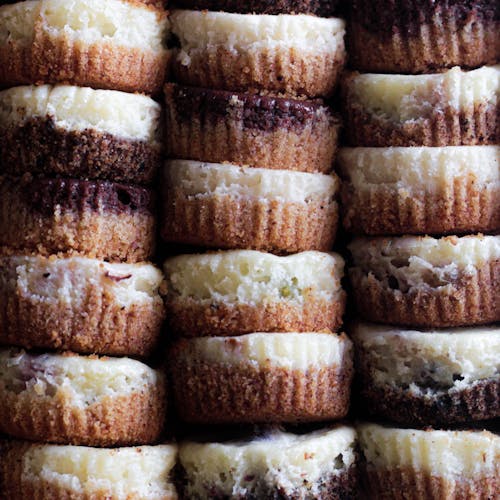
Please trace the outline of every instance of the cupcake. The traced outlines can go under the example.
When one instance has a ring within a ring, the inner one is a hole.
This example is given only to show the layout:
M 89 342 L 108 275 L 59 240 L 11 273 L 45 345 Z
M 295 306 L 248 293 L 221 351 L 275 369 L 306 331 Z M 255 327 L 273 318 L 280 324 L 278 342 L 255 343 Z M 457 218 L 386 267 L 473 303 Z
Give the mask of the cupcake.
M 344 43 L 345 25 L 343 20 L 335 18 L 322 18 L 306 14 L 290 15 L 244 14 L 221 12 L 174 10 L 170 18 L 172 31 L 178 42 L 178 47 L 172 56 L 172 71 L 176 81 L 187 85 L 238 91 L 255 91 L 264 90 L 295 95 L 303 95 L 311 97 L 332 95 L 346 58 Z
M 333 500 L 355 498 L 357 490 L 357 474 L 356 437 L 353 427 L 338 426 L 301 434 L 272 429 L 261 435 L 243 439 L 223 442 L 185 442 L 180 444 L 179 457 L 181 476 L 180 486 L 185 498 L 196 500 L 211 498 L 244 499 L 259 498 L 265 499 L 278 498 L 285 500 L 302 499 Z
M 149 500 L 174 500 L 178 498 L 172 477 L 178 448 L 174 445 L 143 446 L 132 448 L 101 449 L 78 446 L 37 444 L 22 442 L 2 442 L 0 446 L 2 457 L 0 464 L 0 481 L 4 495 L 11 500 L 24 500 L 28 498 L 47 500 L 68 498 L 80 500 L 94 498 Z
M 33 252 L 45 255 L 61 252 L 73 253 L 106 260 L 136 262 L 148 260 L 154 251 L 155 233 L 155 216 L 153 191 L 136 186 L 105 181 L 86 181 L 75 179 L 51 178 L 41 178 L 26 174 L 22 177 L 0 176 L 0 246 L 8 247 L 15 252 Z
M 30 354 L 14 349 L 0 350 L 0 432 L 17 438 L 43 442 L 95 446 L 122 446 L 153 443 L 160 437 L 165 416 L 165 395 L 164 378 L 161 373 L 137 361 L 127 358 L 86 357 L 68 353 L 62 355 L 52 354 Z
M 189 9 L 232 12 L 237 13 L 279 14 L 297 14 L 299 13 L 312 14 L 323 17 L 329 17 L 333 15 L 339 2 L 335 0 L 246 0 L 175 0 L 175 4 L 180 8 Z
M 231 335 L 255 332 L 336 330 L 341 326 L 345 303 L 345 295 L 340 282 L 343 275 L 344 260 L 338 255 L 311 251 L 282 257 L 257 251 L 245 250 L 176 256 L 167 260 L 164 265 L 167 287 L 166 308 L 171 329 L 181 335 L 189 337 Z
M 359 378 L 360 402 L 370 414 L 411 426 L 441 425 L 446 426 L 457 423 L 500 418 L 500 328 L 494 326 L 433 331 L 413 331 L 387 326 L 357 323 L 350 332 L 356 349 L 356 373 Z
M 353 266 L 350 273 L 354 300 L 362 317 L 375 322 L 426 327 L 444 327 L 483 324 L 500 321 L 500 236 L 471 235 L 462 237 L 451 236 L 438 239 L 430 237 L 360 238 L 353 241 L 349 246 L 353 259 Z
M 350 4 L 349 48 L 350 62 L 353 67 L 362 71 L 373 71 L 385 73 L 413 73 L 430 72 L 443 68 L 458 66 L 473 68 L 486 64 L 493 64 L 500 59 L 500 42 L 498 37 L 500 10 L 497 0 L 475 0 L 471 1 L 455 0 L 421 0 L 417 2 L 409 0 L 354 0 Z
M 162 9 L 136 1 L 113 0 L 34 0 L 0 6 L 0 87 L 10 87 L 21 84 L 64 83 L 75 85 L 134 92 L 156 93 L 160 91 L 165 77 L 169 54 L 165 46 L 168 24 L 166 12 Z
M 363 478 L 367 486 L 369 498 L 400 500 L 421 500 L 466 499 L 490 500 L 497 497 L 500 486 L 499 482 L 500 472 L 499 460 L 500 452 L 500 437 L 492 432 L 464 430 L 459 431 L 447 430 L 421 430 L 392 428 L 366 423 L 358 426 L 357 431 L 362 452 L 364 456 Z
M 480 231 L 493 232 L 500 230 L 500 146 L 452 146 L 431 148 L 425 147 L 401 148 L 344 148 L 340 150 L 338 160 L 339 169 L 343 178 L 344 226 L 348 231 L 373 235 L 471 233 Z
M 340 419 L 346 416 L 349 408 L 350 386 L 353 372 L 352 344 L 345 334 L 317 333 L 252 333 L 235 337 L 207 337 L 177 340 L 170 349 L 168 361 L 177 413 L 182 420 L 189 423 L 212 424 L 290 422 L 307 422 Z
M 161 140 L 159 132 L 161 106 L 150 98 L 143 95 L 62 85 L 54 86 L 45 85 L 16 87 L 0 92 L 0 171 L 14 175 L 21 175 L 27 172 L 38 174 L 109 180 L 143 184 L 152 182 L 161 160 Z
M 156 345 L 164 316 L 164 305 L 159 290 L 163 280 L 162 272 L 150 264 L 113 264 L 98 260 L 77 257 L 67 258 L 16 255 L 0 257 L 0 344 L 34 348 L 68 350 L 76 352 L 145 357 L 151 353 Z
M 266 168 L 328 173 L 332 170 L 334 156 L 337 148 L 340 119 L 320 100 L 301 100 L 265 95 L 257 95 L 179 86 L 174 84 L 167 84 L 165 88 L 166 100 L 166 145 L 170 157 L 219 163 L 227 161 L 234 163 Z
M 249 248 L 280 253 L 289 253 L 310 250 L 330 251 L 335 237 L 338 219 L 338 205 L 335 199 L 338 189 L 338 179 L 332 175 L 246 167 L 228 164 L 217 164 L 183 160 L 168 161 L 164 169 L 161 233 L 166 241 L 220 248 Z
M 350 145 L 379 147 L 394 146 L 448 146 L 471 145 L 500 145 L 500 128 L 498 95 L 500 88 L 500 65 L 468 71 L 455 68 L 442 73 L 426 75 L 393 75 L 348 73 L 343 80 L 343 103 L 346 120 L 346 138 Z

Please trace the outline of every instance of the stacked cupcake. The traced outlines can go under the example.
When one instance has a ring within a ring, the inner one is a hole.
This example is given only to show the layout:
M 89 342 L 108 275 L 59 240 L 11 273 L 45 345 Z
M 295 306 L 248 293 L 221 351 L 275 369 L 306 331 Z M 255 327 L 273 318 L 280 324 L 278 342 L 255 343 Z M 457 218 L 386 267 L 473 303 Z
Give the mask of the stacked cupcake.
M 345 181 L 342 195 L 344 204 L 343 223 L 356 236 L 349 247 L 352 256 L 351 283 L 358 312 L 364 319 L 380 324 L 358 323 L 352 327 L 361 404 L 366 414 L 394 424 L 361 424 L 359 430 L 367 492 L 373 498 L 494 498 L 498 495 L 500 439 L 488 421 L 500 417 L 500 332 L 496 324 L 500 319 L 500 127 L 498 99 L 500 84 L 499 3 L 486 1 L 409 2 L 405 0 L 368 2 L 357 0 L 351 4 L 349 39 L 353 69 L 378 72 L 361 74 L 353 71 L 344 76 L 342 93 L 349 147 L 339 151 L 339 169 Z
M 344 62 L 344 22 L 332 16 L 330 2 L 206 1 L 181 1 L 177 5 L 198 10 L 174 10 L 170 16 L 175 48 L 172 58 L 172 74 L 177 83 L 166 85 L 167 148 L 170 159 L 164 168 L 161 231 L 164 241 L 219 250 L 178 256 L 165 261 L 168 322 L 177 339 L 169 349 L 169 365 L 177 412 L 184 423 L 208 426 L 223 425 L 225 429 L 257 424 L 259 432 L 227 441 L 215 442 L 213 432 L 208 441 L 188 441 L 180 444 L 181 489 L 188 498 L 333 498 L 345 497 L 356 490 L 355 430 L 342 424 L 322 429 L 281 429 L 277 425 L 339 420 L 347 415 L 352 374 L 352 346 L 345 334 L 334 333 L 341 327 L 345 298 L 341 285 L 344 263 L 340 256 L 330 252 L 337 230 L 338 208 L 336 200 L 339 180 L 331 173 L 340 122 L 323 100 L 332 95 Z
M 162 273 L 148 261 L 153 257 L 155 234 L 154 192 L 150 189 L 162 156 L 159 132 L 161 107 L 149 95 L 161 90 L 169 55 L 163 45 L 167 27 L 166 12 L 160 7 L 119 0 L 34 0 L 0 6 L 0 104 L 0 343 L 4 346 L 0 351 L 0 432 L 10 437 L 1 443 L 0 479 L 2 498 L 171 498 L 176 494 L 168 479 L 177 452 L 172 445 L 157 445 L 162 435 L 166 407 L 164 374 L 140 361 L 150 356 L 157 343 L 165 310 L 159 291 L 163 281 Z

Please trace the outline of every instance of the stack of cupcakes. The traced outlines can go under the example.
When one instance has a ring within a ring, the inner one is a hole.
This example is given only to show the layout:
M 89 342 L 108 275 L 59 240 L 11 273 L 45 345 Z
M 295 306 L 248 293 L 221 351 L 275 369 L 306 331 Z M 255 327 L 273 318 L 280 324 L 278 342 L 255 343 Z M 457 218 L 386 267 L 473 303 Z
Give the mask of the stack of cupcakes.
M 351 4 L 349 38 L 352 69 L 377 73 L 349 72 L 343 80 L 343 102 L 349 147 L 340 151 L 338 164 L 343 180 L 343 221 L 346 229 L 357 235 L 349 246 L 352 255 L 351 282 L 358 313 L 366 320 L 382 324 L 356 323 L 352 330 L 361 403 L 365 413 L 394 424 L 361 424 L 358 430 L 364 458 L 364 475 L 369 497 L 426 499 L 498 497 L 500 438 L 488 421 L 500 417 L 500 332 L 496 324 L 500 319 L 500 126 L 498 98 L 500 87 L 499 3 L 491 2 L 379 0 L 375 2 L 356 0 Z
M 166 410 L 164 374 L 139 361 L 149 357 L 157 343 L 165 310 L 159 291 L 164 279 L 161 272 L 147 261 L 153 258 L 156 222 L 154 192 L 149 188 L 161 160 L 160 105 L 147 95 L 161 91 L 169 54 L 163 45 L 168 25 L 165 11 L 158 5 L 118 0 L 32 0 L 0 6 L 0 98 L 0 343 L 4 346 L 0 351 L 0 432 L 11 438 L 1 442 L 0 480 L 2 498 L 174 498 L 177 493 L 167 477 L 175 462 L 176 447 L 158 444 L 162 434 Z
M 344 263 L 340 256 L 330 252 L 338 226 L 337 178 L 331 173 L 340 123 L 323 99 L 332 95 L 345 59 L 343 21 L 333 17 L 330 2 L 208 1 L 182 1 L 177 6 L 199 10 L 173 10 L 170 18 L 175 48 L 172 57 L 172 74 L 177 83 L 166 85 L 167 152 L 170 158 L 165 167 L 163 181 L 161 234 L 168 243 L 193 245 L 218 251 L 176 256 L 165 261 L 168 322 L 177 339 L 170 348 L 169 365 L 177 412 L 184 423 L 211 426 L 260 425 L 258 434 L 222 442 L 185 442 L 180 444 L 181 491 L 190 498 L 345 498 L 356 490 L 355 430 L 342 424 L 315 431 L 283 430 L 276 425 L 331 421 L 345 417 L 348 411 L 352 365 L 352 344 L 345 334 L 334 333 L 341 327 L 346 297 L 341 287 Z

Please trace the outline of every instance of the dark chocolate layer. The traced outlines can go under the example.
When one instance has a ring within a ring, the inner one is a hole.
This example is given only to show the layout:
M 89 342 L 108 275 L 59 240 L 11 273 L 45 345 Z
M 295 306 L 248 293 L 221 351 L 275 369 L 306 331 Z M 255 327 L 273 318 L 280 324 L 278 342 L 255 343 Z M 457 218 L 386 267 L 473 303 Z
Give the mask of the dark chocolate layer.
M 298 132 L 321 116 L 324 120 L 325 113 L 333 120 L 335 119 L 330 110 L 321 100 L 298 100 L 244 93 L 238 93 L 200 88 L 186 87 L 168 83 L 166 87 L 167 106 L 175 106 L 178 117 L 189 122 L 195 113 L 203 121 L 225 120 L 229 117 L 233 120 L 242 121 L 245 128 L 267 131 L 273 131 L 280 128 Z
M 500 417 L 500 378 L 479 381 L 462 390 L 436 391 L 435 396 L 416 395 L 405 388 L 393 388 L 389 386 L 377 387 L 370 384 L 370 380 L 365 379 L 362 383 L 361 396 L 362 406 L 372 415 L 389 419 L 408 426 L 446 426 L 451 424 L 494 419 Z
M 51 215 L 57 210 L 81 211 L 90 209 L 95 211 L 102 210 L 118 213 L 132 213 L 141 212 L 152 213 L 154 209 L 154 199 L 152 191 L 146 188 L 124 184 L 101 181 L 87 181 L 74 179 L 52 178 L 36 178 L 26 174 L 23 178 L 18 178 L 6 176 L 0 177 L 0 183 L 7 189 L 20 191 L 23 200 L 35 211 L 44 215 Z
M 223 11 L 236 13 L 279 14 L 299 13 L 314 14 L 323 17 L 333 16 L 339 0 L 175 0 L 175 5 L 181 8 L 202 10 L 203 9 L 214 11 Z
M 423 24 L 435 23 L 432 18 L 437 15 L 450 20 L 459 27 L 473 22 L 486 23 L 498 22 L 500 18 L 500 2 L 496 0 L 369 0 L 352 0 L 350 16 L 351 20 L 361 25 L 370 32 L 377 33 L 387 33 L 391 35 L 396 31 L 410 35 L 417 34 Z
M 0 171 L 15 175 L 21 175 L 27 172 L 38 173 L 48 176 L 55 175 L 93 179 L 103 179 L 131 183 L 146 184 L 152 181 L 161 162 L 161 149 L 144 141 L 127 140 L 90 129 L 82 131 L 69 131 L 55 127 L 54 122 L 51 118 L 33 118 L 22 125 L 0 130 Z
M 218 500 L 299 500 L 303 499 L 310 500 L 353 500 L 358 498 L 358 468 L 355 463 L 348 468 L 336 474 L 329 474 L 320 479 L 317 485 L 318 491 L 315 495 L 310 491 L 313 485 L 304 480 L 304 486 L 291 493 L 286 491 L 286 486 L 278 483 L 273 484 L 269 484 L 264 477 L 256 483 L 256 487 L 251 489 L 244 495 L 234 495 L 228 496 L 218 491 L 215 485 L 206 484 L 206 491 L 198 499 L 207 498 Z M 180 466 L 178 485 L 179 491 L 183 492 L 183 497 L 188 498 L 185 493 L 186 489 L 186 475 Z M 332 461 L 337 460 L 332 455 Z

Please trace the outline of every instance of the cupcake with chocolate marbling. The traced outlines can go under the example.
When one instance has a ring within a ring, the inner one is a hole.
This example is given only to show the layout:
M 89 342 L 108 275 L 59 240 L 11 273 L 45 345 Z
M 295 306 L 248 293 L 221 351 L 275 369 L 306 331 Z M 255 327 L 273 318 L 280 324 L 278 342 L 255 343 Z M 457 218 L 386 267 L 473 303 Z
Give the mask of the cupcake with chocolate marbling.
M 14 175 L 21 175 L 27 172 L 45 175 L 57 175 L 81 178 L 100 179 L 143 184 L 152 182 L 161 160 L 161 143 L 160 120 L 161 106 L 150 98 L 143 95 L 62 85 L 54 86 L 45 85 L 16 87 L 0 92 L 0 171 Z
M 102 449 L 79 446 L 38 444 L 16 441 L 0 442 L 2 460 L 0 464 L 0 479 L 3 494 L 11 500 L 24 500 L 28 498 L 35 498 L 39 500 L 49 500 L 65 498 L 79 499 L 100 498 L 118 499 L 123 498 L 138 500 L 174 500 L 178 498 L 172 476 L 177 454 L 177 445 L 142 446 L 125 448 Z
M 160 270 L 148 263 L 132 264 L 118 264 L 80 257 L 67 258 L 16 255 L 0 257 L 0 344 L 29 348 L 68 350 L 85 354 L 101 354 L 145 357 L 152 353 L 158 340 L 164 315 L 164 306 L 159 290 L 163 282 L 163 276 Z
M 77 254 L 100 259 L 115 261 L 139 262 L 150 259 L 154 249 L 155 231 L 154 197 L 151 190 L 141 187 L 104 181 L 86 181 L 74 179 L 50 178 L 35 178 L 28 173 L 22 177 L 0 176 L 0 244 L 2 252 L 25 253 L 37 253 L 47 256 L 59 252 Z
M 353 258 L 353 266 L 349 271 L 355 303 L 361 316 L 370 321 L 419 327 L 440 327 L 478 325 L 500 321 L 500 236 L 469 235 L 461 237 L 452 236 L 440 238 L 427 237 L 357 238 L 348 246 Z
M 380 325 L 357 323 L 350 332 L 356 349 L 356 373 L 359 380 L 360 402 L 371 415 L 388 419 L 404 425 L 419 426 L 450 426 L 451 424 L 500 418 L 500 327 L 483 327 L 456 329 L 415 331 Z
M 165 47 L 168 25 L 167 14 L 163 9 L 142 3 L 123 0 L 73 0 L 70 4 L 64 0 L 32 0 L 0 6 L 0 87 L 10 87 L 23 84 L 60 83 L 133 92 L 158 93 L 164 81 L 170 52 Z
M 29 354 L 16 349 L 0 350 L 0 431 L 12 437 L 34 441 L 92 446 L 123 446 L 153 443 L 159 439 L 164 425 L 166 403 L 165 396 L 165 381 L 162 373 L 134 360 L 127 358 L 86 357 L 68 353 L 62 354 Z
M 345 417 L 349 409 L 350 387 L 353 373 L 352 344 L 345 334 L 277 332 L 247 334 L 234 337 L 207 337 L 177 340 L 169 350 L 168 364 L 171 376 L 176 409 L 181 419 L 189 423 L 211 424 L 327 421 Z
M 363 71 L 372 71 L 384 73 L 423 73 L 456 66 L 472 68 L 487 64 L 494 64 L 500 61 L 500 41 L 498 35 L 500 24 L 500 6 L 497 0 L 436 0 L 353 0 L 350 4 L 349 48 L 350 62 L 353 68 Z
M 301 100 L 265 95 L 256 95 L 167 84 L 165 88 L 166 98 L 166 144 L 169 157 L 219 163 L 226 162 L 272 169 L 281 169 L 327 173 L 332 169 L 334 156 L 337 148 L 340 119 L 320 100 Z
M 186 85 L 238 91 L 267 91 L 312 97 L 332 95 L 346 59 L 344 42 L 345 22 L 337 18 L 323 18 L 305 14 L 291 15 L 244 14 L 221 12 L 186 10 L 173 10 L 170 19 L 172 31 L 178 42 L 178 48 L 174 50 L 171 65 L 175 80 Z
M 484 67 L 470 71 L 464 71 L 457 67 L 441 73 L 422 75 L 397 75 L 346 73 L 342 83 L 344 115 L 346 120 L 346 138 L 349 145 L 381 147 L 398 146 L 425 146 L 500 145 L 500 65 Z
M 363 458 L 361 462 L 361 476 L 366 487 L 368 498 L 391 500 L 424 500 L 467 499 L 490 500 L 498 497 L 500 472 L 500 436 L 493 432 L 473 430 L 436 430 L 428 428 L 424 430 L 392 428 L 375 424 L 364 423 L 357 426 L 358 438 Z
M 339 0 L 175 0 L 175 5 L 180 8 L 187 9 L 217 11 L 221 11 L 246 14 L 254 13 L 259 14 L 313 14 L 322 17 L 329 17 L 334 14 Z
M 345 305 L 345 294 L 340 284 L 343 276 L 344 261 L 339 254 L 309 251 L 286 256 L 280 256 L 252 250 L 234 250 L 202 254 L 182 255 L 165 260 L 164 268 L 167 288 L 166 302 L 168 321 L 173 331 L 186 337 L 236 335 L 246 333 L 264 331 L 309 331 L 336 330 L 341 326 Z
M 344 180 L 342 184 L 342 195 L 344 210 L 343 222 L 346 230 L 360 234 L 380 235 L 403 234 L 454 234 L 473 233 L 478 231 L 493 232 L 500 230 L 500 146 L 452 146 L 448 147 L 431 147 L 343 148 L 339 151 L 338 162 L 339 171 Z
M 238 440 L 218 442 L 182 442 L 179 447 L 179 460 L 181 471 L 180 487 L 185 497 L 195 500 L 210 498 L 235 498 L 242 499 L 279 497 L 284 500 L 290 500 L 298 498 L 324 500 L 334 500 L 355 498 L 357 490 L 357 459 L 355 430 L 347 426 L 337 426 L 301 434 L 274 429 L 269 430 L 263 434 Z
M 245 167 L 228 164 L 217 164 L 183 160 L 170 160 L 165 166 L 163 184 L 163 212 L 160 225 L 163 238 L 167 241 L 211 247 L 232 249 L 243 248 L 283 253 L 290 253 L 311 250 L 327 251 L 331 249 L 336 234 L 338 215 L 338 205 L 335 199 L 338 189 L 338 179 L 333 175 Z

